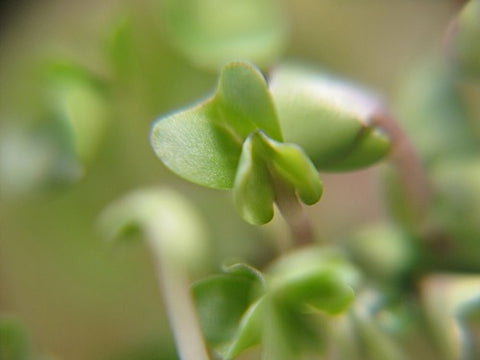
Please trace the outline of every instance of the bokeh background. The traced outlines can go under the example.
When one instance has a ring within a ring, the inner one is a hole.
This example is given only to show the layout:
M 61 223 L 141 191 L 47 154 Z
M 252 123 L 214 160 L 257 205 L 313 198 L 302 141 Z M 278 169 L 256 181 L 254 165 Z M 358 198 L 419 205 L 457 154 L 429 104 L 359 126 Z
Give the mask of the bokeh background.
M 165 15 L 160 0 L 118 1 L 62 1 L 42 0 L 3 4 L 0 31 L 0 137 L 5 141 L 41 124 L 39 105 L 43 83 L 38 77 L 38 70 L 48 61 L 65 61 L 88 69 L 107 89 L 108 114 L 101 129 L 87 130 L 101 133 L 95 152 L 81 167 L 74 181 L 63 179 L 39 186 L 43 179 L 22 185 L 20 175 L 2 174 L 3 179 L 15 179 L 1 183 L 0 224 L 0 313 L 17 318 L 26 330 L 34 352 L 50 359 L 174 359 L 174 349 L 147 249 L 141 241 L 130 241 L 114 246 L 105 242 L 97 231 L 98 216 L 108 203 L 129 191 L 151 185 L 169 185 L 190 197 L 207 222 L 211 236 L 211 262 L 198 277 L 217 271 L 222 260 L 229 257 L 243 258 L 258 266 L 263 265 L 279 251 L 278 241 L 287 233 L 281 220 L 277 218 L 265 227 L 254 228 L 244 223 L 235 212 L 229 192 L 205 189 L 178 179 L 164 168 L 151 149 L 148 138 L 151 122 L 159 116 L 203 97 L 215 88 L 217 73 L 197 66 L 173 45 L 165 26 Z M 460 5 L 458 1 L 372 0 L 284 0 L 277 3 L 283 13 L 288 34 L 282 58 L 302 60 L 342 75 L 376 90 L 395 111 L 407 74 L 420 62 L 443 49 L 447 30 Z M 386 217 L 379 167 L 350 173 L 323 175 L 325 194 L 323 200 L 309 210 L 322 237 L 338 241 L 363 224 Z M 37 141 L 26 140 L 19 135 L 19 150 L 5 154 L 28 169 L 41 163 L 44 153 Z M 473 118 L 480 119 L 478 87 L 467 84 L 459 88 Z M 115 51 L 126 52 L 124 64 L 115 60 Z M 472 131 L 480 134 L 479 121 L 472 121 Z M 115 36 L 127 37 L 115 46 Z

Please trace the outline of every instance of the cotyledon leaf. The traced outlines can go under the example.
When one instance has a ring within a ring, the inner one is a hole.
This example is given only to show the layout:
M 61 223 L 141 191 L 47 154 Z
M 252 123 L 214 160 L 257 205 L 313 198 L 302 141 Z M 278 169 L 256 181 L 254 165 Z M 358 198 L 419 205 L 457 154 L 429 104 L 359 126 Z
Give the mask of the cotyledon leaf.
M 286 183 L 296 191 L 305 204 L 314 204 L 319 200 L 322 194 L 322 185 L 315 168 L 301 148 L 293 144 L 287 144 L 278 142 L 269 138 L 263 132 L 254 132 L 248 137 L 243 146 L 242 153 L 234 184 L 234 198 L 238 211 L 246 221 L 255 224 L 263 224 L 271 220 L 273 216 L 273 202 L 278 194 L 273 183 L 273 178 Z
M 183 178 L 198 184 L 215 188 L 232 188 L 243 142 L 250 133 L 256 130 L 263 130 L 271 137 L 280 141 L 282 137 L 272 100 L 265 81 L 261 73 L 253 66 L 247 63 L 235 62 L 226 65 L 221 72 L 218 88 L 214 95 L 202 103 L 182 111 L 161 117 L 154 123 L 151 133 L 151 143 L 155 152 L 168 168 Z
M 277 67 L 272 73 L 270 87 L 278 113 L 279 119 L 285 140 L 300 145 L 310 157 L 319 170 L 333 171 L 354 169 L 373 164 L 387 154 L 390 148 L 390 142 L 387 136 L 378 130 L 374 124 L 373 119 L 377 112 L 382 109 L 382 104 L 374 95 L 356 85 L 347 82 L 328 74 L 312 70 L 303 66 L 288 64 L 284 64 Z

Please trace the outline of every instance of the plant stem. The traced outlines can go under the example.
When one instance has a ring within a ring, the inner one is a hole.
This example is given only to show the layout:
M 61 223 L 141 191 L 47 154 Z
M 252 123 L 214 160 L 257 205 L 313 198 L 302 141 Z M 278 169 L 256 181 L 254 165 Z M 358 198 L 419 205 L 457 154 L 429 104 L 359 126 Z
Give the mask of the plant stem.
M 290 228 L 294 242 L 297 246 L 301 246 L 313 243 L 314 237 L 314 231 L 307 213 L 302 205 L 299 201 L 294 189 L 277 177 L 272 177 L 272 181 L 274 186 L 275 200 L 276 205 L 282 216 Z
M 199 322 L 196 313 L 191 295 L 189 278 L 185 270 L 174 261 L 162 255 L 164 252 L 158 250 L 155 246 L 152 246 L 155 257 L 156 274 L 166 309 L 168 318 L 173 334 L 178 354 L 181 360 L 209 360 L 209 356 L 203 338 Z
M 412 144 L 406 135 L 396 122 L 391 115 L 384 111 L 378 111 L 374 117 L 374 123 L 386 132 L 390 136 L 393 145 L 393 149 L 390 156 L 405 190 L 406 200 L 418 224 L 422 227 L 431 199 L 431 191 L 429 183 L 421 162 Z

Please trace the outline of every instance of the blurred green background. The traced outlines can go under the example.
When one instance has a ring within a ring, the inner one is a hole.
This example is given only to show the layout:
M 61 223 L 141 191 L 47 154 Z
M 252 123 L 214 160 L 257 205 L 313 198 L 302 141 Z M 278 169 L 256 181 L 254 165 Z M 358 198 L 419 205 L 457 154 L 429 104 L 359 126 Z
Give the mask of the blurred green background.
M 277 240 L 285 238 L 284 224 L 278 218 L 263 228 L 254 228 L 244 223 L 235 212 L 230 193 L 200 188 L 177 178 L 166 170 L 151 150 L 148 138 L 151 123 L 158 116 L 195 101 L 214 89 L 218 74 L 197 67 L 172 45 L 164 25 L 165 21 L 160 0 L 120 1 L 41 1 L 25 2 L 20 6 L 11 8 L 2 25 L 0 36 L 0 131 L 5 135 L 14 127 L 26 127 L 37 122 L 40 81 L 37 77 L 36 68 L 47 59 L 69 61 L 88 69 L 108 85 L 109 114 L 99 147 L 76 183 L 45 187 L 14 195 L 3 183 L 0 213 L 0 313 L 14 314 L 26 328 L 35 352 L 56 359 L 172 359 L 174 350 L 147 251 L 140 241 L 127 242 L 115 247 L 105 243 L 96 229 L 97 216 L 108 203 L 130 190 L 156 184 L 170 185 L 186 194 L 200 210 L 208 223 L 211 234 L 211 264 L 198 277 L 216 271 L 225 257 L 245 258 L 255 265 L 261 266 L 278 252 Z M 458 2 L 443 0 L 420 1 L 412 0 L 286 0 L 279 3 L 285 14 L 288 38 L 284 57 L 303 60 L 328 69 L 373 88 L 394 108 L 406 74 L 420 61 L 441 48 L 447 27 L 458 8 Z M 325 193 L 323 200 L 309 210 L 322 237 L 337 240 L 348 234 L 363 223 L 386 218 L 378 167 L 351 173 L 324 175 Z M 464 84 L 459 89 L 475 119 L 480 119 L 480 94 L 473 85 Z M 125 63 L 111 63 L 116 51 L 126 51 Z M 35 147 L 28 155 L 33 163 L 37 154 Z M 472 125 L 480 135 L 479 121 Z M 114 36 L 127 37 L 117 44 Z

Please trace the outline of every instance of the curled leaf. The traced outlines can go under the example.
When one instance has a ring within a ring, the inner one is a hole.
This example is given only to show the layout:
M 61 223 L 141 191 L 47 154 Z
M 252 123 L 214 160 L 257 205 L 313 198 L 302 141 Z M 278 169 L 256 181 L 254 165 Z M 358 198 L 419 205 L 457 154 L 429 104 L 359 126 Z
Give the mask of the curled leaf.
M 304 202 L 308 204 L 314 204 L 319 200 L 322 194 L 322 185 L 315 168 L 301 148 L 293 144 L 280 143 L 269 138 L 261 132 L 254 132 L 248 137 L 243 146 L 242 153 L 234 184 L 234 198 L 238 211 L 246 221 L 255 224 L 263 224 L 271 220 L 273 216 L 273 202 L 277 193 L 273 183 L 275 178 L 279 178 L 293 188 Z

